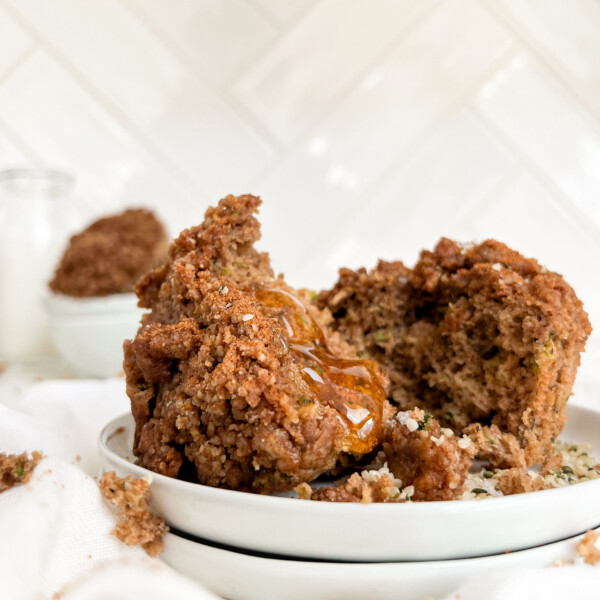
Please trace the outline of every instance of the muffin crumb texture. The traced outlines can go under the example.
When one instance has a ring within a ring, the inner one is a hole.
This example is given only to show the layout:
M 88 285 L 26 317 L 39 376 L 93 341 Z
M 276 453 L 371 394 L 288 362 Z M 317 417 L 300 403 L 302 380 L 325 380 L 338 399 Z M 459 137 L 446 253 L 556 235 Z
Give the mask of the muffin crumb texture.
M 389 397 L 403 411 L 418 406 L 435 416 L 443 426 L 459 431 L 476 423 L 482 428 L 468 433 L 490 437 L 484 458 L 495 464 L 521 468 L 523 461 L 529 466 L 543 462 L 551 452 L 551 446 L 564 426 L 566 409 L 582 351 L 591 328 L 581 302 L 562 277 L 495 240 L 488 240 L 480 244 L 466 245 L 442 238 L 433 251 L 423 251 L 415 267 L 410 270 L 400 262 L 380 262 L 373 271 L 341 269 L 339 279 L 333 288 L 320 294 L 317 305 L 330 310 L 333 316 L 332 327 L 363 356 L 376 360 L 385 368 L 390 380 Z M 502 449 L 492 448 L 496 439 L 501 441 Z
M 390 469 L 401 481 L 403 486 L 412 486 L 414 490 L 410 498 L 415 501 L 430 501 L 455 499 L 463 493 L 464 483 L 475 453 L 473 444 L 463 445 L 460 437 L 455 435 L 451 428 L 442 428 L 437 420 L 420 409 L 416 408 L 409 412 L 399 412 L 395 418 L 386 423 L 383 448 Z
M 305 499 L 317 501 L 342 502 L 348 502 L 368 504 L 375 502 L 394 502 L 400 499 L 401 492 L 399 488 L 401 481 L 394 477 L 393 473 L 388 469 L 387 464 L 379 469 L 365 470 L 360 473 L 355 472 L 344 480 L 333 485 L 318 487 L 313 489 L 309 484 L 305 483 L 296 487 L 295 491 L 300 499 Z

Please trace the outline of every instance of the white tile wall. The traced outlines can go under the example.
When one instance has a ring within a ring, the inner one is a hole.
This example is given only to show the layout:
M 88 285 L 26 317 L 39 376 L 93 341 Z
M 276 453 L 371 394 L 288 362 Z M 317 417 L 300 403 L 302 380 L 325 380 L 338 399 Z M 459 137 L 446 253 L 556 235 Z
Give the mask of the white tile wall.
M 326 259 L 330 278 L 340 264 L 356 267 L 375 264 L 378 258 L 393 260 L 401 257 L 409 265 L 415 262 L 422 247 L 432 247 L 442 235 L 451 237 L 462 232 L 459 227 L 470 216 L 478 202 L 514 173 L 515 161 L 495 143 L 467 112 L 452 115 L 449 120 L 441 124 L 430 138 L 390 174 L 386 181 L 371 194 L 368 202 L 359 207 L 353 217 L 332 242 L 331 253 Z M 472 231 L 469 239 L 480 231 Z M 461 152 L 453 151 L 460 146 Z M 417 198 L 413 203 L 408 198 Z
M 25 152 L 18 147 L 10 133 L 3 127 L 0 121 L 0 165 L 13 165 L 17 164 L 22 165 L 28 165 L 32 163 Z
M 316 0 L 287 0 L 283 2 L 280 0 L 255 0 L 254 4 L 258 7 L 263 9 L 273 20 L 279 24 L 285 24 L 290 22 L 297 18 L 312 7 L 316 2 Z
M 52 164 L 77 173 L 82 183 L 82 198 L 92 214 L 104 210 L 113 210 L 128 198 L 132 204 L 148 202 L 155 207 L 159 198 L 168 199 L 170 209 L 191 208 L 192 203 L 187 192 L 162 165 L 154 161 L 142 147 L 81 87 L 54 61 L 42 50 L 37 50 L 0 86 L 0 115 L 28 146 L 34 148 L 44 164 Z
M 5 77 L 8 72 L 17 65 L 19 61 L 33 45 L 32 41 L 25 31 L 15 23 L 5 11 L 0 8 L 0 39 L 1 43 L 0 58 L 0 80 Z
M 322 0 L 302 19 L 273 45 L 234 85 L 236 97 L 247 105 L 256 117 L 265 122 L 271 132 L 282 142 L 289 142 L 320 116 L 331 111 L 338 99 L 360 82 L 361 76 L 389 45 L 400 39 L 415 22 L 426 13 L 435 0 L 379 0 L 375 11 L 372 3 L 364 0 Z
M 187 176 L 211 197 L 243 189 L 251 176 L 268 165 L 273 156 L 270 146 L 257 136 L 222 100 L 210 87 L 187 69 L 148 29 L 117 1 L 108 0 L 92 2 L 95 17 L 90 20 L 89 3 L 76 0 L 15 0 L 14 5 L 64 61 L 73 66 L 73 76 L 106 102 L 144 138 L 150 147 L 183 170 Z
M 556 87 L 551 74 L 527 53 L 523 52 L 516 56 L 487 82 L 475 98 L 475 107 L 501 134 L 505 135 L 521 150 L 528 159 L 546 173 L 550 174 L 558 186 L 600 225 L 600 126 L 595 120 L 576 104 L 572 102 L 565 91 Z
M 521 38 L 523 44 L 535 51 L 556 71 L 567 86 L 600 117 L 600 27 L 600 3 L 596 0 L 549 1 L 545 0 L 486 0 L 487 6 Z
M 161 36 L 185 61 L 190 63 L 198 73 L 217 84 L 227 83 L 244 68 L 250 65 L 257 56 L 268 48 L 278 35 L 278 28 L 269 17 L 245 0 L 179 0 L 170 4 L 169 9 L 165 10 L 165 0 L 124 0 L 126 4 L 136 16 L 143 20 Z M 278 2 L 283 6 L 287 6 L 287 2 Z M 223 23 L 227 24 L 224 30 Z
M 431 246 L 440 235 L 468 238 L 498 237 L 565 274 L 583 298 L 595 324 L 600 328 L 600 202 L 600 6 L 599 0 L 377 0 L 177 0 L 0 0 L 0 167 L 43 164 L 67 168 L 78 176 L 80 208 L 88 218 L 124 205 L 146 204 L 157 208 L 174 232 L 200 219 L 205 207 L 227 193 L 254 192 L 263 196 L 264 247 L 272 251 L 276 265 L 296 283 L 316 287 L 330 283 L 339 265 L 373 264 L 378 257 L 401 258 L 410 264 L 422 246 Z

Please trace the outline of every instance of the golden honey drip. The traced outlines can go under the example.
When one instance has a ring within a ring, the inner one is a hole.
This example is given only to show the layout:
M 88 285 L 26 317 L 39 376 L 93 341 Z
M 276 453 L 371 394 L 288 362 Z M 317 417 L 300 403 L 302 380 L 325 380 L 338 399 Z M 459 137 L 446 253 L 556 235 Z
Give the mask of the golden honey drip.
M 302 374 L 309 391 L 307 402 L 317 401 L 333 408 L 338 412 L 343 432 L 342 450 L 356 454 L 366 454 L 377 446 L 381 438 L 382 414 L 385 392 L 381 384 L 379 368 L 374 361 L 342 359 L 336 357 L 327 349 L 323 332 L 302 303 L 288 291 L 275 288 L 261 288 L 256 291 L 256 298 L 261 303 L 264 316 L 278 319 L 286 332 L 287 342 L 293 359 L 302 366 Z

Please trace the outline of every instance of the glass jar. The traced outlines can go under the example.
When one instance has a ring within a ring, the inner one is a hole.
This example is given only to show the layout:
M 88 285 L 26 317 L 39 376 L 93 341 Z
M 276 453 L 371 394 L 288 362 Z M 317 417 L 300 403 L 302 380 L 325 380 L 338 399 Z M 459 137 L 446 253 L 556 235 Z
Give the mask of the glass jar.
M 66 173 L 47 169 L 8 169 L 0 172 L 0 358 L 5 359 L 25 359 L 51 354 L 42 299 L 69 232 L 70 217 L 73 213 L 70 198 L 74 183 L 73 177 Z

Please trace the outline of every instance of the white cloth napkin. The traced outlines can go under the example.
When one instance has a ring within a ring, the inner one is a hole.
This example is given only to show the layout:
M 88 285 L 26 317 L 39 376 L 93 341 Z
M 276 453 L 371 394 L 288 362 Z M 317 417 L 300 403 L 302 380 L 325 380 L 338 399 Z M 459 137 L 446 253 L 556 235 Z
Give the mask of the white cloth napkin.
M 0 452 L 19 452 L 41 449 L 47 457 L 37 467 L 29 483 L 0 494 L 0 600 L 54 600 L 61 593 L 60 600 L 103 600 L 172 598 L 202 600 L 216 597 L 193 582 L 180 575 L 157 559 L 149 559 L 140 549 L 127 547 L 109 534 L 115 524 L 114 514 L 100 496 L 95 478 L 100 470 L 97 441 L 101 429 L 111 419 L 129 410 L 123 379 L 101 381 L 71 380 L 42 381 L 25 386 L 14 385 L 0 380 Z M 489 573 L 468 582 L 446 600 L 497 600 L 595 598 L 600 597 L 600 568 L 577 566 L 546 569 L 522 569 L 499 573 Z
M 513 569 L 509 571 L 488 572 L 473 578 L 462 586 L 455 592 L 447 596 L 442 600 L 597 600 L 600 596 L 600 568 L 588 566 L 567 566 L 558 568 L 531 568 Z
M 0 494 L 0 599 L 7 600 L 108 600 L 143 598 L 147 600 L 168 598 L 208 600 L 216 597 L 139 549 L 127 547 L 110 534 L 115 525 L 115 515 L 101 497 L 95 478 L 100 470 L 97 443 L 99 432 L 109 420 L 129 409 L 123 380 L 102 381 L 46 381 L 31 385 L 20 394 L 11 388 L 10 399 L 5 386 L 0 398 L 12 406 L 0 405 L 0 452 L 17 453 L 39 449 L 47 456 L 36 468 L 29 483 Z

